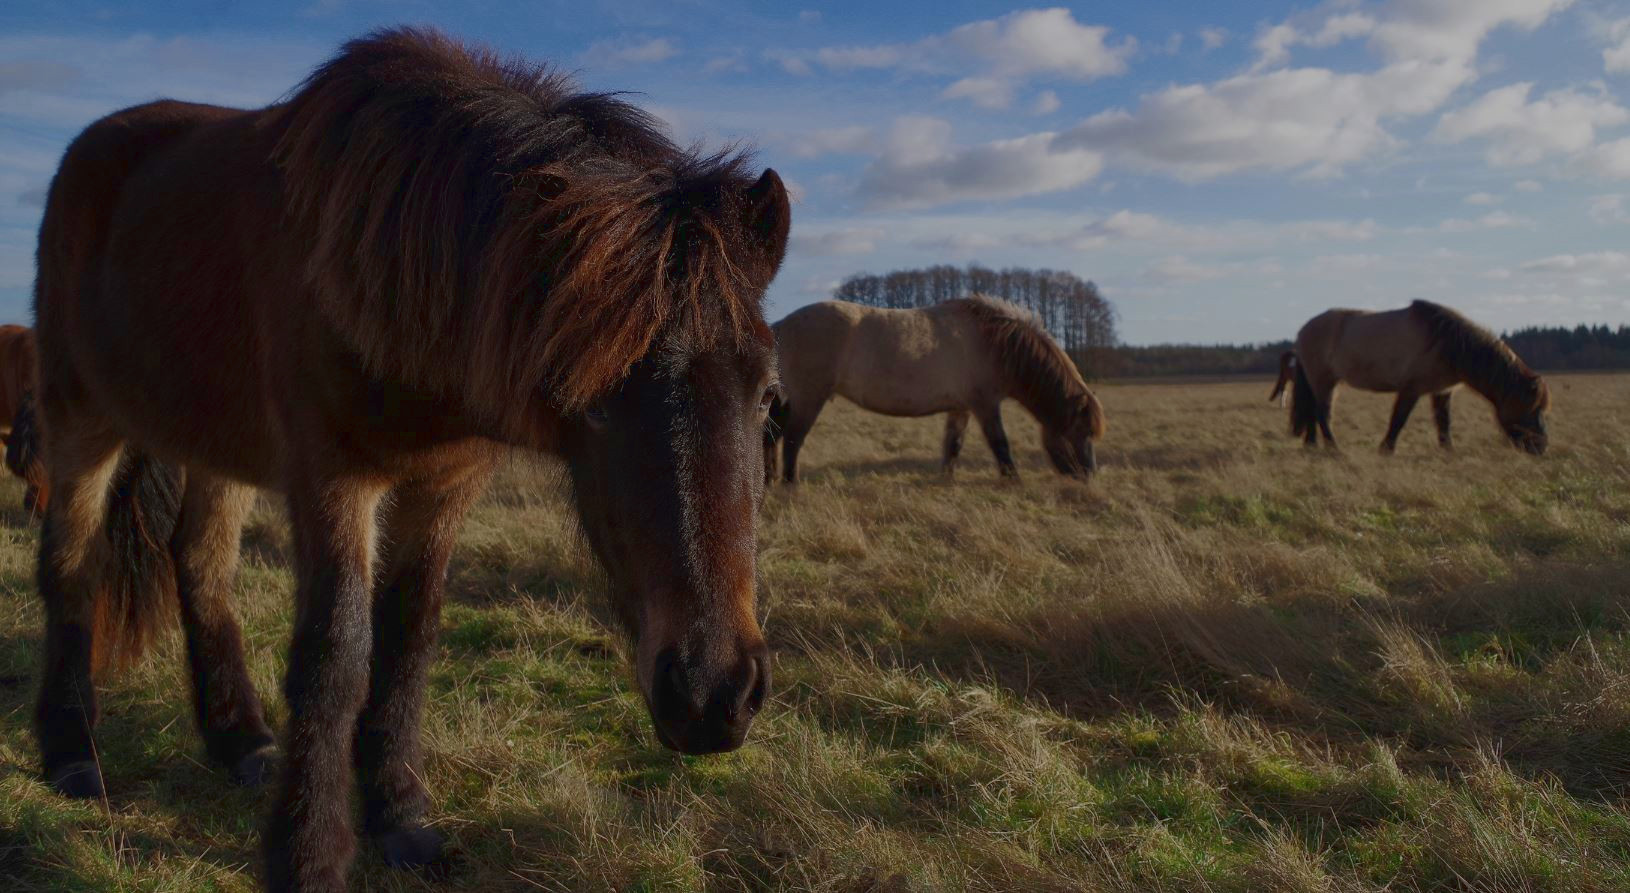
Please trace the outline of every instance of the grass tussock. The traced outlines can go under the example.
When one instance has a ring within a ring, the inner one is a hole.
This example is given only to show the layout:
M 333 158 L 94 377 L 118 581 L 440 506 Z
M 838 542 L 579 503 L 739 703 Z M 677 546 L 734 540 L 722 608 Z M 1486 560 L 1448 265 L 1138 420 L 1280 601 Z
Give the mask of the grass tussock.
M 1557 376 L 1551 454 L 1538 461 L 1505 447 L 1477 396 L 1456 397 L 1457 452 L 1443 455 L 1422 416 L 1390 459 L 1374 454 L 1390 404 L 1380 396 L 1343 393 L 1335 424 L 1344 452 L 1307 452 L 1286 436 L 1283 411 L 1265 404 L 1266 384 L 1109 385 L 1099 389 L 1112 423 L 1090 487 L 1048 473 L 1033 425 L 1010 405 L 1008 424 L 1024 476 L 1001 482 L 981 444 L 970 442 L 957 480 L 938 476 L 939 420 L 889 420 L 833 404 L 805 446 L 803 485 L 771 493 L 764 509 L 760 572 L 766 628 L 777 654 L 777 691 L 746 749 L 720 758 L 677 758 L 657 745 L 555 475 L 517 459 L 470 518 L 454 566 L 425 729 L 440 823 L 464 853 L 463 867 L 441 882 L 388 873 L 366 852 L 357 867 L 359 890 L 1263 891 L 1602 891 L 1630 889 L 1630 422 L 1630 376 Z M 31 583 L 35 532 L 19 511 L 0 509 L 0 890 L 250 890 L 265 792 L 236 790 L 206 765 L 191 725 L 179 639 L 172 634 L 142 666 L 106 683 L 100 746 L 111 792 L 106 805 L 61 802 L 38 781 L 28 719 L 37 670 L 40 614 Z M 267 500 L 248 529 L 239 601 L 258 685 L 275 694 L 290 621 L 289 537 L 279 511 Z M 0 506 L 17 505 L 17 485 L 6 483 Z

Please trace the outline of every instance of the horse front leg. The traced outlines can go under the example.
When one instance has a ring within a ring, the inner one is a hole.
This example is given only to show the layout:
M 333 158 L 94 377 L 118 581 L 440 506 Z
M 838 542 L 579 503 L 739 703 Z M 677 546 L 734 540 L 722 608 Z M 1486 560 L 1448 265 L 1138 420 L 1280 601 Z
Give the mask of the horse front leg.
M 1399 392 L 1396 398 L 1388 428 L 1383 440 L 1380 445 L 1380 453 L 1387 455 L 1392 454 L 1395 450 L 1397 439 L 1408 418 L 1419 399 L 1419 395 L 1411 392 Z
M 379 848 L 386 863 L 394 867 L 429 865 L 442 860 L 443 836 L 423 824 L 431 802 L 423 781 L 420 724 L 428 669 L 433 659 L 447 568 L 462 518 L 489 478 L 490 465 L 484 464 L 433 482 L 414 482 L 394 490 L 386 528 L 388 552 L 373 615 L 374 656 L 368 698 L 357 723 L 355 752 L 364 799 L 365 828 Z
M 1011 454 L 1010 444 L 1005 432 L 1000 413 L 1000 403 L 976 411 L 981 430 L 998 464 L 1002 477 L 1014 478 L 1018 477 L 1018 470 Z
M 298 480 L 290 486 L 289 507 L 297 553 L 297 611 L 284 688 L 290 714 L 282 789 L 263 837 L 268 888 L 276 892 L 341 893 L 356 844 L 351 827 L 352 753 L 357 717 L 367 692 L 371 629 L 371 579 L 377 508 L 384 489 L 378 483 L 329 478 Z

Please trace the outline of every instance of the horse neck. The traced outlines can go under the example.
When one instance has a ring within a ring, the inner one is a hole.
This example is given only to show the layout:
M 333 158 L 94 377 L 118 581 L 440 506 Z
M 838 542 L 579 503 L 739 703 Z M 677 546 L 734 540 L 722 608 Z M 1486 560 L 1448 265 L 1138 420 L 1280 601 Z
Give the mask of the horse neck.
M 1010 373 L 1008 377 L 1007 396 L 1017 401 L 1049 432 L 1061 432 L 1067 427 L 1069 408 L 1085 394 L 1085 388 L 1070 380 L 1041 380 L 1039 376 L 1033 376 L 1027 381 L 1019 376 Z

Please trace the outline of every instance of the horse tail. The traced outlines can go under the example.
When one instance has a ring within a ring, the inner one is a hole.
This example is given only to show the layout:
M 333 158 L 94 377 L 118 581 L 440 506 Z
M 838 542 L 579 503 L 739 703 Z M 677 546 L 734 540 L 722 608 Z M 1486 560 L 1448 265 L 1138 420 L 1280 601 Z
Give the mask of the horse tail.
M 184 479 L 180 469 L 131 450 L 122 460 L 110 486 L 104 529 L 109 548 L 100 586 L 94 596 L 93 666 L 98 669 L 114 665 L 129 666 L 138 661 L 155 635 L 177 616 L 177 577 L 171 542 L 179 517 Z M 42 533 L 42 574 L 58 547 L 49 522 Z M 42 581 L 41 592 L 51 591 Z
M 1269 398 L 1269 402 L 1280 401 L 1284 395 L 1287 385 L 1291 383 L 1296 365 L 1296 357 L 1294 351 L 1285 351 L 1281 356 L 1279 362 L 1279 374 L 1272 392 Z
M 1301 436 L 1315 429 L 1317 422 L 1317 401 L 1314 391 L 1306 374 L 1304 364 L 1297 361 L 1294 365 L 1294 386 L 1292 392 L 1290 408 L 1291 432 L 1294 436 Z
M 1107 423 L 1102 405 L 1096 396 L 1089 390 L 1086 396 L 1084 411 L 1087 417 L 1089 424 L 1090 437 L 1095 440 L 1101 438 L 1107 429 Z

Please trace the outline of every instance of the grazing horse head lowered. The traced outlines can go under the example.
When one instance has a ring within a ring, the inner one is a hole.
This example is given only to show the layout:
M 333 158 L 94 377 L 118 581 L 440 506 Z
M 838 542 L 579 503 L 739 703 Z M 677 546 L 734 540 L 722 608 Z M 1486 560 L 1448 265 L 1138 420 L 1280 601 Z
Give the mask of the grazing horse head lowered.
M 612 95 L 581 92 L 549 69 L 461 44 L 432 31 L 397 28 L 350 42 L 282 102 L 256 111 L 160 100 L 96 121 L 70 145 L 49 193 L 40 235 L 36 312 L 42 357 L 37 395 L 51 488 L 37 571 L 48 624 L 36 726 L 46 778 L 62 793 L 97 798 L 105 790 L 92 736 L 98 717 L 95 676 L 115 655 L 129 660 L 178 603 L 192 661 L 195 713 L 210 756 L 244 782 L 263 778 L 276 754 L 229 603 L 241 532 L 256 487 L 284 492 L 294 532 L 297 613 L 284 688 L 291 718 L 282 791 L 262 838 L 271 889 L 339 891 L 354 851 L 350 794 L 360 780 L 364 826 L 390 865 L 427 864 L 442 858 L 441 837 L 429 827 L 418 728 L 447 569 L 462 518 L 509 446 L 562 457 L 585 537 L 610 578 L 613 603 L 635 643 L 635 673 L 661 743 L 692 754 L 739 747 L 769 691 L 770 665 L 755 606 L 755 525 L 762 492 L 762 433 L 779 375 L 761 303 L 786 251 L 791 207 L 781 178 L 738 153 L 702 154 L 675 146 L 654 119 Z

